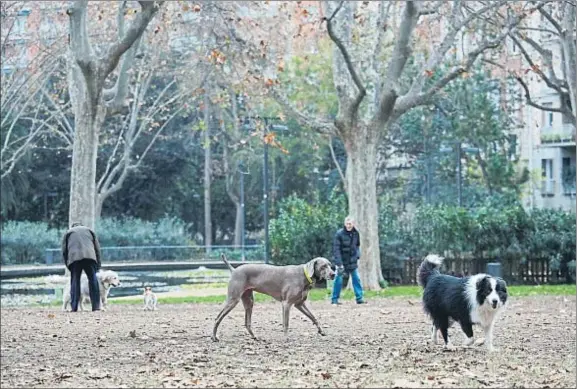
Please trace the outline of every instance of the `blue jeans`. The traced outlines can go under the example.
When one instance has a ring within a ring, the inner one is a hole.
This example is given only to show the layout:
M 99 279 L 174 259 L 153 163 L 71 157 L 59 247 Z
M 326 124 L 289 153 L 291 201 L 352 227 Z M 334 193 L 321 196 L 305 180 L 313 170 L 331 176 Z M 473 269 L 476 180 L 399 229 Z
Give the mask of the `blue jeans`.
M 70 294 L 71 300 L 71 312 L 77 312 L 79 303 L 81 298 L 81 276 L 83 270 L 86 274 L 88 279 L 89 292 L 92 308 L 93 311 L 100 310 L 100 294 L 99 285 L 96 274 L 97 272 L 97 262 L 92 259 L 82 259 L 82 260 L 72 263 L 69 268 L 71 275 L 71 285 Z
M 349 272 L 352 279 L 353 288 L 355 296 L 357 302 L 363 301 L 363 290 L 361 282 L 358 271 L 358 269 L 355 269 Z M 332 302 L 336 303 L 340 297 L 343 281 L 343 274 L 338 274 L 335 278 L 333 286 Z

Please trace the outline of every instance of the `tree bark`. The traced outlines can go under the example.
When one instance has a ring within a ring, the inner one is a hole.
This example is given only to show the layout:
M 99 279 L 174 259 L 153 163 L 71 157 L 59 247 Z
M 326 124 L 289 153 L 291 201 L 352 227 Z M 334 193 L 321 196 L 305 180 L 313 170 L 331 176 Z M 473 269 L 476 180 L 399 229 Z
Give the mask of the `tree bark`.
M 108 196 L 107 193 L 99 193 L 96 195 L 95 206 L 95 221 L 96 221 L 100 220 L 102 213 L 103 204 L 105 200 Z
M 378 224 L 378 209 L 376 185 L 378 132 L 374 131 L 368 127 L 358 128 L 347 136 L 344 141 L 347 154 L 347 165 L 346 172 L 349 215 L 352 216 L 359 231 L 361 239 L 361 255 L 359 263 L 359 271 L 364 290 L 380 290 L 380 282 L 383 278 L 381 269 Z
M 96 198 L 96 166 L 99 130 L 105 119 L 107 108 L 103 96 L 104 80 L 113 72 L 122 56 L 140 37 L 158 10 L 162 2 L 139 2 L 142 10 L 132 22 L 126 32 L 115 42 L 109 46 L 104 56 L 96 57 L 91 46 L 87 29 L 87 0 L 73 1 L 67 11 L 70 18 L 70 42 L 68 62 L 68 82 L 75 118 L 75 127 L 71 173 L 71 184 L 69 218 L 69 223 L 80 222 L 89 227 L 94 229 Z
M 106 110 L 104 106 L 97 104 L 92 98 L 85 98 L 78 105 L 75 115 L 75 128 L 72 157 L 70 198 L 69 219 L 70 225 L 75 222 L 80 222 L 90 228 L 94 229 L 96 217 L 94 206 L 87 206 L 87 204 L 96 204 L 96 164 L 98 145 L 98 137 L 100 128 L 105 118 Z

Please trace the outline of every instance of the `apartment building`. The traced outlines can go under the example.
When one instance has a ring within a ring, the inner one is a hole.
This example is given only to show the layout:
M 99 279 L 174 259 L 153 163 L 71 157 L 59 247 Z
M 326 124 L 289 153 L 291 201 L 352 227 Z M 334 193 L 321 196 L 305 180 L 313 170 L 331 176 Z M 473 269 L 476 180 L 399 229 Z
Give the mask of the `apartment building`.
M 544 111 L 524 103 L 522 109 L 524 120 L 523 132 L 519 139 L 521 145 L 520 152 L 521 162 L 527 166 L 531 173 L 532 178 L 524 193 L 523 201 L 525 208 L 550 208 L 576 211 L 576 178 L 575 174 L 576 156 L 575 126 L 568 117 L 561 113 Z M 553 89 L 549 88 L 537 74 L 525 77 L 533 101 L 541 106 L 556 108 L 560 107 L 560 95 Z M 532 38 L 552 52 L 555 71 L 559 78 L 563 75 L 562 51 L 558 36 L 545 31 L 531 31 Z M 531 26 L 538 27 L 548 23 L 538 12 L 530 18 Z M 536 64 L 540 64 L 539 55 L 530 46 L 526 49 L 534 56 Z M 530 68 L 529 64 L 523 58 L 523 67 Z

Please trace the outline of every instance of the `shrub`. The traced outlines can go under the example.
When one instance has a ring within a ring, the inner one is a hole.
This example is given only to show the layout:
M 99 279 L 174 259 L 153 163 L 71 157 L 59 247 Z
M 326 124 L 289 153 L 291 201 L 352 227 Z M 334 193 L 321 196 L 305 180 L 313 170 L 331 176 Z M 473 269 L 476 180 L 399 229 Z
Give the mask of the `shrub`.
M 168 245 L 182 246 L 191 244 L 190 239 L 186 231 L 186 223 L 176 218 L 166 217 L 155 222 L 142 220 L 134 218 L 125 218 L 121 219 L 113 218 L 108 218 L 100 220 L 97 224 L 96 229 L 101 246 L 105 247 L 126 246 L 145 246 Z
M 137 249 L 129 252 L 105 248 L 110 247 L 135 246 L 187 246 L 191 243 L 186 230 L 186 224 L 178 219 L 166 217 L 156 222 L 143 221 L 135 218 L 119 219 L 102 219 L 97 224 L 96 231 L 101 245 L 104 249 L 103 256 L 104 261 L 113 261 L 127 258 L 127 255 L 141 260 L 152 259 L 164 260 L 177 259 L 182 259 L 190 254 L 189 250 L 179 250 L 157 248 L 143 249 Z M 64 230 L 49 229 L 47 224 L 42 222 L 8 221 L 3 224 L 2 229 L 1 244 L 2 264 L 24 264 L 45 263 L 46 249 L 59 249 Z M 58 250 L 53 257 L 55 263 L 60 263 L 62 254 Z
M 382 268 L 401 267 L 403 258 L 414 257 L 418 258 L 432 252 L 450 257 L 471 256 L 475 258 L 492 258 L 506 260 L 549 259 L 552 270 L 560 272 L 561 276 L 572 282 L 575 272 L 575 230 L 576 226 L 574 213 L 560 210 L 537 210 L 527 213 L 518 202 L 508 201 L 498 198 L 490 198 L 476 207 L 469 209 L 443 205 L 424 205 L 419 207 L 409 216 L 395 209 L 386 196 L 380 200 L 380 232 L 379 230 Z
M 295 264 L 302 264 L 317 256 L 322 256 L 332 259 L 332 250 L 333 238 L 336 231 L 342 224 L 347 211 L 347 207 L 344 198 L 333 193 L 329 202 L 325 204 L 309 204 L 304 200 L 293 195 L 283 200 L 279 206 L 279 216 L 271 221 L 270 228 L 271 262 L 280 265 Z
M 2 264 L 32 264 L 45 262 L 45 248 L 59 247 L 62 232 L 55 229 L 49 229 L 47 223 L 41 222 L 30 222 L 26 221 L 22 222 L 10 221 L 2 223 L 1 246 L 1 250 Z

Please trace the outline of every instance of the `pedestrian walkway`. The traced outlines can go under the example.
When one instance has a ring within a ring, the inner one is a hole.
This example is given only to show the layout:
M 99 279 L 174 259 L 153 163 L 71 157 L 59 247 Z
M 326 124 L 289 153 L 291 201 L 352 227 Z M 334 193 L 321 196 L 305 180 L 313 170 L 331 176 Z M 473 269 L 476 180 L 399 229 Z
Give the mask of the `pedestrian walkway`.
M 227 266 L 220 260 L 199 260 L 195 261 L 182 261 L 130 262 L 104 263 L 103 268 L 108 270 L 121 271 L 161 271 L 184 270 L 191 270 L 196 269 L 202 266 L 208 269 L 227 269 Z M 64 274 L 64 265 L 61 264 L 57 265 L 4 265 L 0 266 L 0 279 L 5 279 L 25 277 L 33 277 L 53 275 Z M 236 261 L 228 261 L 235 267 L 246 262 Z M 263 262 L 252 261 L 249 263 L 261 263 Z

